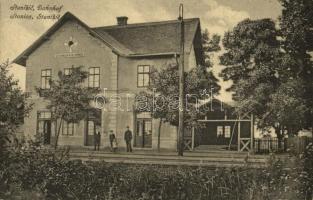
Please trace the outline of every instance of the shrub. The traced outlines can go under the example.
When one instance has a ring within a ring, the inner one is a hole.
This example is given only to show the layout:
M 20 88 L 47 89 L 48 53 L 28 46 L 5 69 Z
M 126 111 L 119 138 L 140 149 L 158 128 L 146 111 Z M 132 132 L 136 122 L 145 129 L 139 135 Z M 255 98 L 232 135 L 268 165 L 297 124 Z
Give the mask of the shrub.
M 303 156 L 302 162 L 302 166 L 303 166 L 299 176 L 300 187 L 300 191 L 303 199 L 308 200 L 309 200 L 313 199 L 313 144 L 311 143 L 309 143 L 306 148 L 305 152 Z
M 11 153 L 1 164 L 1 183 L 19 188 L 24 193 L 40 193 L 38 200 L 42 197 L 46 199 L 139 199 L 143 200 L 158 199 L 210 199 L 214 200 L 223 199 L 276 199 L 279 191 L 284 191 L 286 177 L 281 162 L 275 161 L 271 164 L 269 168 L 261 169 L 251 169 L 247 167 L 241 168 L 222 168 L 216 169 L 201 167 L 147 165 L 110 164 L 104 161 L 100 162 L 83 162 L 79 160 L 69 160 L 65 157 L 55 156 L 55 152 L 50 152 L 36 147 Z M 1 188 L 2 195 L 5 195 L 9 188 Z M 27 199 L 35 199 L 31 197 Z

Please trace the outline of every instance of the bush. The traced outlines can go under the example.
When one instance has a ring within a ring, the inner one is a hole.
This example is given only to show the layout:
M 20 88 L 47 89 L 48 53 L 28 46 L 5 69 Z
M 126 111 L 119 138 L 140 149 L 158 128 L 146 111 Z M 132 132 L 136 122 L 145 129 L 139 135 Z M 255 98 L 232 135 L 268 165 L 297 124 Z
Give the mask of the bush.
M 303 167 L 301 172 L 299 176 L 300 182 L 300 188 L 301 194 L 303 199 L 308 200 L 312 200 L 313 198 L 313 144 L 311 143 L 309 143 L 306 148 L 304 155 L 303 154 L 302 165 Z
M 276 199 L 278 194 L 277 191 L 282 191 L 285 186 L 285 176 L 281 162 L 273 162 L 269 168 L 263 169 L 238 168 L 220 169 L 216 169 L 201 167 L 174 166 L 144 165 L 113 164 L 104 162 L 88 162 L 84 163 L 79 160 L 69 160 L 65 157 L 55 156 L 55 153 L 43 150 L 39 148 L 32 148 L 11 153 L 2 161 L 0 166 L 1 172 L 0 180 L 2 185 L 8 185 L 12 187 L 1 187 L 0 197 L 7 195 L 9 190 L 19 188 L 22 193 L 32 193 L 28 199 L 34 199 L 34 192 L 39 198 L 50 199 L 138 199 L 144 200 L 157 199 L 238 199 Z

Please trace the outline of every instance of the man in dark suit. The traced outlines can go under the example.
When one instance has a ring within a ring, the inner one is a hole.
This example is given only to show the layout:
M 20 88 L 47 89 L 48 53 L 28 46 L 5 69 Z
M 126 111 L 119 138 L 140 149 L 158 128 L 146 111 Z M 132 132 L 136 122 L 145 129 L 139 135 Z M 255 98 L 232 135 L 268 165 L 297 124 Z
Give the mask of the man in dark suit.
M 99 130 L 97 134 L 95 132 L 94 135 L 94 148 L 95 152 L 97 149 L 99 151 L 101 137 L 100 132 Z
M 113 131 L 114 130 L 110 130 L 109 136 L 110 146 L 111 149 L 110 149 L 113 153 L 114 148 L 113 147 L 113 143 L 115 139 L 115 135 Z
M 128 129 L 125 131 L 124 137 L 126 144 L 126 148 L 127 152 L 132 152 L 131 139 L 132 141 L 132 133 L 129 129 L 129 126 L 125 127 Z

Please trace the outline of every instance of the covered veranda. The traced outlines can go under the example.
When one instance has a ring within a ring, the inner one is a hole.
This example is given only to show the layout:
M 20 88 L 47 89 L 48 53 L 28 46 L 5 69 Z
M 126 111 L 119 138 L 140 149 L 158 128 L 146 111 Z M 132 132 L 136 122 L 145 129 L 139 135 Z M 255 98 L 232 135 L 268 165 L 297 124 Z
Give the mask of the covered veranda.
M 195 128 L 185 131 L 184 136 L 184 142 L 185 150 L 190 151 L 218 151 L 216 150 L 225 151 L 236 151 L 241 152 L 245 151 L 249 152 L 253 152 L 254 145 L 254 118 L 252 114 L 239 114 L 234 112 L 234 107 L 228 105 L 221 102 L 217 100 L 210 105 L 210 109 L 203 118 L 198 120 L 199 126 Z

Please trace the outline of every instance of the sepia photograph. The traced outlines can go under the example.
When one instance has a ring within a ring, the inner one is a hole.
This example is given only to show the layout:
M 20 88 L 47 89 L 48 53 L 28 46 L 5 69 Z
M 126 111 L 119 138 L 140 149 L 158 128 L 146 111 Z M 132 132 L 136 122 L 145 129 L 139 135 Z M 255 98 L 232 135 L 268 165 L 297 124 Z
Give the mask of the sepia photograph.
M 0 0 L 0 200 L 313 200 L 313 0 Z

